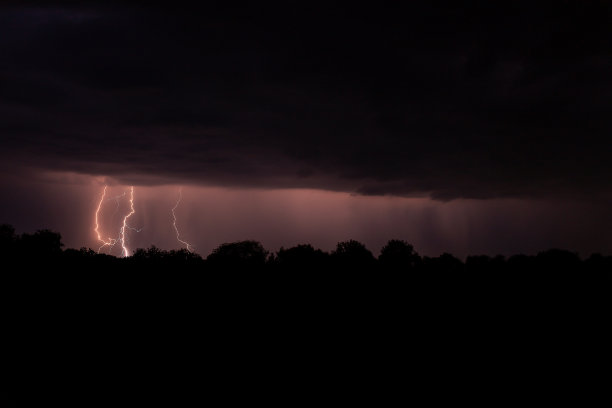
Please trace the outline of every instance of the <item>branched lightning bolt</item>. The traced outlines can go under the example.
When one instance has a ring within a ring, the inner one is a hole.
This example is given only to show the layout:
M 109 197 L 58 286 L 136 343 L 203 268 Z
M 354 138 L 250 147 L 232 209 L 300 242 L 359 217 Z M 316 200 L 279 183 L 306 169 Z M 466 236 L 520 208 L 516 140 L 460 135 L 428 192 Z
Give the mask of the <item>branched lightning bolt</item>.
M 177 201 L 175 205 L 172 209 L 171 211 L 173 219 L 173 220 L 172 224 L 174 228 L 176 233 L 176 237 L 179 242 L 186 246 L 186 248 L 189 252 L 193 252 L 193 248 L 191 244 L 185 241 L 180 238 L 180 234 L 178 228 L 176 224 L 177 219 L 175 213 L 175 211 L 182 199 L 182 188 L 179 188 L 179 196 Z
M 134 204 L 134 187 L 130 186 L 130 196 L 129 200 L 130 204 L 130 212 L 124 216 L 122 224 L 119 231 L 119 236 L 116 238 L 109 237 L 105 239 L 101 234 L 99 221 L 100 213 L 103 203 L 113 200 L 116 201 L 117 205 L 112 217 L 113 218 L 119 210 L 119 199 L 125 196 L 126 193 L 105 200 L 108 186 L 105 185 L 95 213 L 94 221 L 95 225 L 94 230 L 98 240 L 102 244 L 98 250 L 98 254 L 105 247 L 109 247 L 109 254 L 117 243 L 121 243 L 122 253 L 124 257 L 128 257 L 130 252 L 127 247 L 126 234 L 126 228 L 139 233 L 142 229 L 135 228 L 128 225 L 128 219 L 135 213 Z
M 109 238 L 103 239 L 99 230 L 99 223 L 98 219 L 100 210 L 103 202 L 106 195 L 107 186 L 105 184 L 102 195 L 97 208 L 95 215 L 95 226 L 94 230 L 96 234 L 98 239 L 102 244 L 98 250 L 98 254 L 104 247 L 108 246 L 112 250 L 118 239 Z
M 127 220 L 135 213 L 134 204 L 134 188 L 132 185 L 130 188 L 130 196 L 129 200 L 130 204 L 130 212 L 124 217 L 122 226 L 120 230 L 120 236 L 119 240 L 121 243 L 124 258 L 129 256 L 129 251 L 126 246 L 125 233 L 126 228 L 134 229 L 127 225 Z

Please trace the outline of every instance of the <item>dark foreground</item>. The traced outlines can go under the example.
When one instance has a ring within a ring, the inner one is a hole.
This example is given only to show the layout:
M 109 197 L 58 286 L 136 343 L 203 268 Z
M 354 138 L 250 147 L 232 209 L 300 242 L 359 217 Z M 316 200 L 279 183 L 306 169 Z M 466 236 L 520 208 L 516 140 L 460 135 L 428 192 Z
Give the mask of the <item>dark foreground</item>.
M 413 396 L 425 394 L 433 404 L 451 396 L 455 401 L 488 402 L 489 392 L 505 401 L 522 402 L 528 392 L 562 393 L 568 401 L 586 402 L 595 393 L 583 391 L 582 380 L 594 389 L 606 383 L 606 375 L 594 375 L 608 366 L 612 257 L 596 256 L 583 260 L 568 251 L 551 250 L 538 255 L 504 258 L 472 257 L 463 262 L 447 254 L 436 258 L 419 257 L 410 245 L 395 242 L 377 258 L 355 242 L 341 243 L 331 255 L 304 245 L 270 254 L 253 241 L 223 245 L 205 259 L 185 251 L 140 250 L 126 260 L 99 254 L 89 250 L 66 250 L 25 237 L 27 246 L 16 240 L 3 246 L 1 284 L 3 340 L 2 379 L 4 406 L 200 406 L 219 400 L 221 405 L 266 404 L 278 405 L 340 403 L 355 398 L 366 404 L 386 405 L 397 397 L 398 390 Z

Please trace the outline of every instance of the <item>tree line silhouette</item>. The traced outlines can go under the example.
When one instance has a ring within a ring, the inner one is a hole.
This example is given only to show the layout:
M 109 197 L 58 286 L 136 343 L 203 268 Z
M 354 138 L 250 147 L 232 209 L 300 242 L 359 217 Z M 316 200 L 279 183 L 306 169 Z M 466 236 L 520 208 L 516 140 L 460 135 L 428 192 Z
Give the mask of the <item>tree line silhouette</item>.
M 268 251 L 257 241 L 249 240 L 221 244 L 205 258 L 186 249 L 174 250 L 163 250 L 154 246 L 136 249 L 131 257 L 124 258 L 98 253 L 90 248 L 64 249 L 60 233 L 49 230 L 39 230 L 32 234 L 17 234 L 13 226 L 5 224 L 0 226 L 0 254 L 4 260 L 17 261 L 24 267 L 35 264 L 56 265 L 68 270 L 120 270 L 125 268 L 135 271 L 154 271 L 191 270 L 220 272 L 225 271 L 247 272 L 251 271 L 288 272 L 308 272 L 316 275 L 325 272 L 381 272 L 412 273 L 416 276 L 441 275 L 457 278 L 507 279 L 519 277 L 532 280 L 541 279 L 547 280 L 568 278 L 608 282 L 612 271 L 612 257 L 595 254 L 582 260 L 577 253 L 559 249 L 549 249 L 534 256 L 519 254 L 508 257 L 483 255 L 469 256 L 464 261 L 448 253 L 433 257 L 419 255 L 412 245 L 402 240 L 392 239 L 382 248 L 377 258 L 363 243 L 353 240 L 339 242 L 334 250 L 328 253 L 309 244 L 302 244 L 289 248 L 281 248 L 275 252 Z
M 462 355 L 467 361 L 455 364 L 459 374 L 472 363 L 475 349 L 487 357 L 506 354 L 509 361 L 537 351 L 540 362 L 539 340 L 555 359 L 567 352 L 558 339 L 587 338 L 589 347 L 608 330 L 612 256 L 593 255 L 585 259 L 570 251 L 551 249 L 532 256 L 468 256 L 464 261 L 448 253 L 436 257 L 420 256 L 410 243 L 391 239 L 376 256 L 363 244 L 354 240 L 339 242 L 333 251 L 326 252 L 305 244 L 270 252 L 256 240 L 221 244 L 205 258 L 186 250 L 138 249 L 127 259 L 99 253 L 89 248 L 64 249 L 60 233 L 46 230 L 18 235 L 11 225 L 0 225 L 0 256 L 4 266 L 0 275 L 0 296 L 6 309 L 4 325 L 9 338 L 7 395 L 25 406 L 40 406 L 60 389 L 47 380 L 57 375 L 51 370 L 38 381 L 31 379 L 33 363 L 23 364 L 26 357 L 52 370 L 64 364 L 66 355 L 100 355 L 99 360 L 107 360 L 118 348 L 132 354 L 133 350 L 144 349 L 142 366 L 159 365 L 159 350 L 167 347 L 190 363 L 198 352 L 204 354 L 207 366 L 215 366 L 213 378 L 228 378 L 226 374 L 242 364 L 254 368 L 248 378 L 258 378 L 270 355 L 303 356 L 304 364 L 321 356 L 337 361 L 339 352 L 345 351 L 340 364 L 350 367 L 363 364 L 364 351 L 370 346 L 378 359 L 396 362 L 400 351 L 410 357 L 409 368 L 422 359 L 419 366 L 425 374 Z M 98 397 L 85 384 L 61 395 L 72 394 L 79 387 L 85 402 Z M 132 335 L 140 340 L 134 346 L 123 345 Z M 148 350 L 151 339 L 157 339 L 162 346 Z M 99 339 L 95 348 L 86 339 Z M 190 348 L 184 346 L 189 340 L 196 344 Z

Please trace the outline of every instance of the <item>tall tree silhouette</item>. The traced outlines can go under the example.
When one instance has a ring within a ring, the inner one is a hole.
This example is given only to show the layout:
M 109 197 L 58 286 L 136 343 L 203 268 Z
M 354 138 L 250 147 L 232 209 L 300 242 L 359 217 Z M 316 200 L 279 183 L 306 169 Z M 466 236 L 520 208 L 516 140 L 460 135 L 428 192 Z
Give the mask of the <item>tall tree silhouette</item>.
M 376 260 L 370 251 L 366 248 L 364 244 L 355 240 L 349 240 L 349 241 L 338 242 L 336 249 L 331 254 L 335 265 L 340 268 L 345 268 L 349 270 L 364 270 L 374 267 Z
M 390 240 L 382 249 L 378 259 L 382 268 L 389 270 L 404 270 L 415 269 L 420 263 L 421 259 L 417 252 L 414 250 L 413 246 L 402 240 Z
M 325 268 L 328 262 L 329 256 L 328 254 L 319 249 L 315 249 L 312 245 L 306 244 L 303 244 L 287 249 L 282 248 L 277 252 L 275 262 L 281 269 L 296 270 L 312 270 L 316 268 Z
M 22 234 L 22 235 L 19 241 L 19 246 L 21 247 L 21 251 L 27 254 L 36 254 L 43 257 L 58 257 L 62 252 L 62 248 L 64 245 L 61 240 L 61 234 L 47 229 L 37 231 L 33 234 Z
M 210 266 L 218 268 L 258 268 L 264 268 L 269 251 L 265 250 L 260 242 L 250 240 L 231 243 L 225 243 L 216 248 L 206 259 Z
M 0 254 L 6 255 L 10 255 L 14 252 L 16 248 L 18 237 L 15 233 L 15 230 L 13 226 L 8 224 L 2 224 L 0 227 Z

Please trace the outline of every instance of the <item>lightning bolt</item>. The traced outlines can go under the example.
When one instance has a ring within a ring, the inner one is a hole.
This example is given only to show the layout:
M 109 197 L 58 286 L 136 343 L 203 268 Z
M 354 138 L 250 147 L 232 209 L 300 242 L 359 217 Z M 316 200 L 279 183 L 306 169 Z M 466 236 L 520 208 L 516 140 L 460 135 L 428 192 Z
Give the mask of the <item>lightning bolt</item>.
M 179 188 L 179 196 L 177 201 L 175 205 L 172 209 L 171 211 L 173 219 L 173 220 L 172 224 L 176 233 L 176 237 L 179 242 L 186 246 L 186 248 L 189 252 L 193 252 L 193 248 L 191 244 L 185 241 L 180 238 L 180 234 L 178 228 L 176 224 L 177 219 L 175 213 L 175 211 L 182 199 L 182 188 Z
M 95 215 L 95 226 L 94 230 L 97 236 L 98 241 L 102 243 L 98 250 L 98 254 L 104 247 L 109 246 L 111 251 L 118 239 L 109 238 L 103 239 L 101 234 L 99 230 L 99 213 L 101 209 L 102 204 L 106 195 L 107 185 L 105 185 L 103 191 L 103 192 L 96 210 Z
M 130 196 L 129 200 L 130 206 L 130 212 L 123 217 L 122 225 L 119 230 L 119 236 L 116 238 L 103 238 L 100 228 L 99 218 L 103 203 L 114 200 L 117 204 L 115 211 L 112 217 L 113 219 L 119 209 L 119 199 L 125 196 L 126 192 L 115 197 L 105 200 L 108 186 L 105 185 L 96 210 L 94 220 L 94 231 L 98 240 L 102 244 L 98 249 L 98 254 L 104 247 L 109 247 L 109 254 L 117 243 L 121 243 L 122 253 L 124 257 L 129 257 L 130 251 L 127 246 L 126 233 L 126 228 L 139 233 L 142 229 L 132 228 L 128 223 L 128 219 L 135 213 L 134 204 L 134 187 L 130 186 Z
M 119 242 L 120 240 L 124 258 L 129 256 L 129 251 L 126 245 L 125 232 L 126 228 L 134 229 L 127 226 L 127 220 L 135 213 L 134 204 L 134 188 L 132 185 L 130 188 L 130 196 L 129 200 L 130 204 L 130 212 L 124 216 L 122 226 L 120 230 L 120 235 Z

